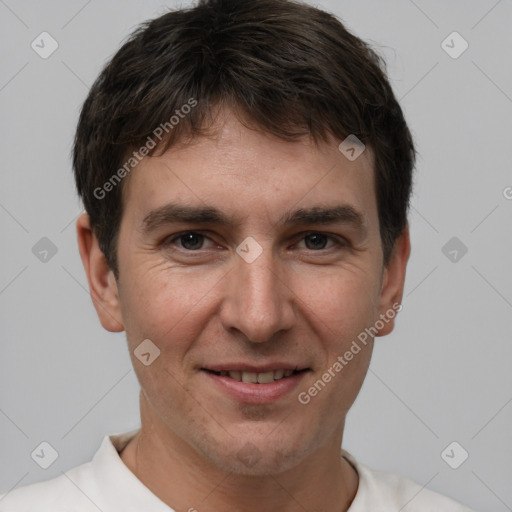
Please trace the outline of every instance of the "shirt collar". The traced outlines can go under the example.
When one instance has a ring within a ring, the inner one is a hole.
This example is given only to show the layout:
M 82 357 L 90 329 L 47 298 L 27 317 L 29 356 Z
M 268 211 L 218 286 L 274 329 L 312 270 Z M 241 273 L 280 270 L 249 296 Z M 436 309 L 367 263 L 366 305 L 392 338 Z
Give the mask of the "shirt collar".
M 109 435 L 105 437 L 99 449 L 92 460 L 93 474 L 95 475 L 97 488 L 101 489 L 103 499 L 109 508 L 102 512 L 139 512 L 143 510 L 150 510 L 154 512 L 175 512 L 147 488 L 129 469 L 122 460 L 119 454 L 133 437 L 141 430 L 137 429 L 128 432 Z M 368 485 L 365 468 L 359 464 L 351 454 L 342 449 L 342 455 L 354 468 L 359 476 L 359 486 L 355 497 L 348 511 L 364 510 L 363 504 Z
M 105 437 L 99 449 L 92 460 L 93 471 L 98 488 L 101 489 L 103 499 L 107 505 L 107 510 L 102 512 L 139 512 L 143 510 L 151 510 L 151 512 L 175 512 L 147 488 L 129 469 L 120 458 L 119 453 L 138 432 L 138 430 L 117 434 L 113 434 Z

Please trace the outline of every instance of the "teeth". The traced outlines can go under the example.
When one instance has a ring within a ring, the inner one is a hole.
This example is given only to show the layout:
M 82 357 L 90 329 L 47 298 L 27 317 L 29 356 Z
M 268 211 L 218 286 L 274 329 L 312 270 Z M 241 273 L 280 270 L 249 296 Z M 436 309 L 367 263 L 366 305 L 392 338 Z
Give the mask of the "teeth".
M 293 374 L 293 370 L 284 370 L 283 369 L 271 371 L 258 373 L 252 372 L 232 371 L 226 372 L 227 371 L 222 371 L 219 373 L 223 376 L 228 376 L 231 378 L 240 382 L 251 383 L 257 383 L 264 384 L 279 380 L 285 377 L 289 377 Z
M 238 381 L 242 381 L 242 373 L 238 371 L 232 371 L 228 372 L 229 377 L 233 379 Z
M 257 376 L 257 382 L 261 384 L 270 383 L 274 381 L 274 374 L 273 370 L 268 372 L 258 373 Z
M 278 380 L 282 378 L 283 378 L 284 374 L 284 370 L 278 370 L 274 371 L 274 380 Z
M 242 382 L 249 383 L 257 383 L 257 378 L 258 374 L 254 372 L 242 372 Z

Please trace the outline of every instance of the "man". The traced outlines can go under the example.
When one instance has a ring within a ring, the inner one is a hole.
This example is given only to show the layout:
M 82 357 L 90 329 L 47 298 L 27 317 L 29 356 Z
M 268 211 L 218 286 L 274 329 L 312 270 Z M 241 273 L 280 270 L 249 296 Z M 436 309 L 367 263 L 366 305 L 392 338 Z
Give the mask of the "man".
M 92 87 L 82 111 L 76 134 L 73 159 L 77 188 L 87 211 L 77 222 L 79 248 L 96 310 L 104 328 L 113 332 L 125 331 L 134 368 L 140 383 L 141 430 L 106 437 L 94 460 L 51 480 L 12 491 L 0 500 L 1 512 L 114 511 L 351 511 L 466 511 L 470 510 L 396 475 L 372 471 L 341 449 L 345 418 L 360 389 L 369 365 L 374 338 L 391 332 L 400 305 L 410 248 L 407 214 L 415 152 L 411 135 L 376 54 L 332 16 L 309 6 L 282 0 L 203 0 L 195 8 L 168 13 L 139 28 L 113 58 Z

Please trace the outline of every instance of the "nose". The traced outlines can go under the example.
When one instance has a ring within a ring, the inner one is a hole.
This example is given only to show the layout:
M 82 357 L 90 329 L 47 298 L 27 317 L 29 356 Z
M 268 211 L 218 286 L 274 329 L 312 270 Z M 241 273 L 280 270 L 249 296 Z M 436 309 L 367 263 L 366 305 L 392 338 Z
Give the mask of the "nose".
M 272 340 L 278 332 L 291 329 L 295 321 L 295 314 L 293 306 L 293 299 L 294 295 L 287 277 L 286 271 L 280 262 L 276 261 L 270 249 L 266 248 L 257 259 L 249 263 L 236 254 L 235 268 L 226 276 L 227 282 L 226 293 L 220 313 L 221 321 L 225 329 L 229 331 L 239 331 L 252 343 L 262 343 Z

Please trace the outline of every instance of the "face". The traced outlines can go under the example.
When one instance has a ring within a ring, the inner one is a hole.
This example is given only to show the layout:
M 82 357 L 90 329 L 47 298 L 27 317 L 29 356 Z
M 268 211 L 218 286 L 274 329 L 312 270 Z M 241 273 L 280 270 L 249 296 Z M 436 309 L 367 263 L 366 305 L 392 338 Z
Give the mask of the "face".
M 159 157 L 146 158 L 133 170 L 124 192 L 124 210 L 118 241 L 119 280 L 115 282 L 109 273 L 97 310 L 104 326 L 110 330 L 125 330 L 135 371 L 141 384 L 144 420 L 158 426 L 161 437 L 183 440 L 204 459 L 231 471 L 254 474 L 283 471 L 300 463 L 324 445 L 340 443 L 345 417 L 360 388 L 369 364 L 372 346 L 371 337 L 355 351 L 353 343 L 365 329 L 373 326 L 401 297 L 408 247 L 407 235 L 400 239 L 390 265 L 384 269 L 370 148 L 354 161 L 349 161 L 338 149 L 339 141 L 317 146 L 307 140 L 291 143 L 245 128 L 228 111 L 219 123 L 216 136 L 199 138 L 186 147 L 172 148 Z M 147 366 L 136 357 L 137 348 L 146 339 L 145 349 Z M 379 324 L 378 336 L 390 332 L 393 319 Z M 114 327 L 112 317 L 123 327 Z M 353 358 L 343 356 L 352 349 Z

